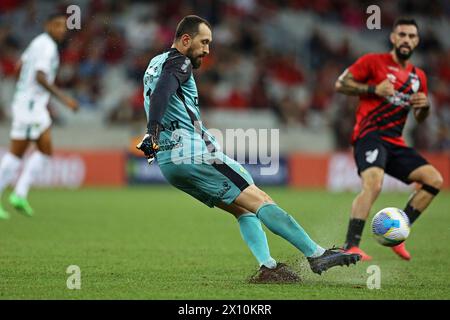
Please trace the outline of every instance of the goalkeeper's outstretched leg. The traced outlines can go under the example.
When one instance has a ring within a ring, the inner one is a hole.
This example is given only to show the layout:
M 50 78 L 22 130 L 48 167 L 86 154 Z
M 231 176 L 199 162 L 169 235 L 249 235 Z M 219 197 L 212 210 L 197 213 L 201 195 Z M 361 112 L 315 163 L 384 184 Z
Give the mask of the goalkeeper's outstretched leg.
M 287 240 L 306 256 L 313 272 L 320 274 L 332 267 L 353 264 L 360 260 L 361 256 L 357 254 L 349 254 L 335 248 L 326 250 L 312 240 L 306 232 L 295 219 L 281 208 L 263 191 L 259 189 L 256 185 L 252 184 L 242 191 L 240 195 L 235 199 L 234 203 L 243 208 L 251 212 L 255 213 L 257 218 L 272 232 Z

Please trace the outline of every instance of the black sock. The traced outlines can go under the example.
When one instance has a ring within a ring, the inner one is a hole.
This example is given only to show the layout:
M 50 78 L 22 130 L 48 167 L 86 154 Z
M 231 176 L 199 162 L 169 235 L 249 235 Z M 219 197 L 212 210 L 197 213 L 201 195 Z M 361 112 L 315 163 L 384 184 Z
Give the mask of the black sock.
M 364 227 L 365 223 L 365 220 L 355 218 L 351 218 L 349 223 L 347 235 L 345 244 L 344 249 L 348 249 L 354 246 L 359 246 L 359 245 Z
M 421 212 L 418 210 L 413 208 L 411 205 L 407 204 L 407 205 L 404 210 L 409 219 L 410 225 L 412 225 L 416 219 L 420 216 Z

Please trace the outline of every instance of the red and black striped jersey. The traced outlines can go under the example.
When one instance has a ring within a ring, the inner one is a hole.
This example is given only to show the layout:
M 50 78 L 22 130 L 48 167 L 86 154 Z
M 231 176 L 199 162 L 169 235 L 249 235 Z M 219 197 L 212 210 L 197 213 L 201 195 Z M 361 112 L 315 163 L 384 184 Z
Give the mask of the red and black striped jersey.
M 372 85 L 376 85 L 387 79 L 394 85 L 395 95 L 385 98 L 380 97 L 374 94 L 369 94 L 361 95 L 356 113 L 356 122 L 353 130 L 352 139 L 352 143 L 363 137 L 370 132 L 378 132 L 381 138 L 394 144 L 404 146 L 406 145 L 402 135 L 403 130 L 409 111 L 411 107 L 409 102 L 411 94 L 421 92 L 428 94 L 426 74 L 419 68 L 409 63 L 405 68 L 396 63 L 390 53 L 371 53 L 363 56 L 347 69 L 353 76 L 356 81 Z

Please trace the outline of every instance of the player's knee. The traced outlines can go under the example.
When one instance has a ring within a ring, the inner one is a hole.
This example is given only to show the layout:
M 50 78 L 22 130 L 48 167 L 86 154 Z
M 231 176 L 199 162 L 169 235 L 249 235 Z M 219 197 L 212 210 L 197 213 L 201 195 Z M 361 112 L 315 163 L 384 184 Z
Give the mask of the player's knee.
M 432 183 L 433 186 L 438 189 L 441 189 L 444 183 L 444 180 L 442 176 L 438 171 L 436 175 L 436 176 Z
M 273 201 L 271 197 L 266 193 L 260 189 L 258 187 L 258 196 L 259 200 L 263 203 L 273 203 Z
M 235 203 L 239 206 L 246 209 L 249 212 L 256 213 L 259 208 L 263 205 L 267 203 L 274 203 L 274 201 L 263 191 L 259 189 L 256 185 L 253 184 L 247 188 L 236 198 Z
M 426 182 L 426 184 L 432 187 L 437 190 L 439 190 L 442 188 L 444 181 L 442 176 L 438 173 L 437 173 L 430 177 L 429 181 Z
M 417 181 L 422 183 L 422 189 L 426 190 L 428 188 L 439 191 L 442 187 L 444 182 L 443 178 L 439 171 L 435 170 L 437 169 L 432 168 L 432 170 L 429 170 L 422 172 L 422 175 Z
M 265 203 L 272 203 L 274 202 L 270 196 L 263 191 L 261 191 L 262 195 L 261 193 L 262 201 Z
M 363 179 L 363 189 L 365 192 L 373 194 L 375 196 L 377 196 L 381 191 L 383 183 L 384 172 L 381 170 L 377 168 L 370 168 L 370 169 L 366 171 L 361 175 Z
M 381 192 L 382 188 L 382 183 L 383 183 L 382 179 L 370 179 L 370 180 L 365 182 L 364 187 L 365 191 L 370 193 L 376 196 Z

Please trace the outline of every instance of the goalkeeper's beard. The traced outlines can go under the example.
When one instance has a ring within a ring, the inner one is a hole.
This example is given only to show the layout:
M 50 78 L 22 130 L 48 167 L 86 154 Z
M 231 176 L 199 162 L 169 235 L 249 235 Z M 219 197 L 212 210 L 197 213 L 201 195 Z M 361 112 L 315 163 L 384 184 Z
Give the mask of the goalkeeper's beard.
M 201 58 L 203 58 L 203 55 L 200 55 L 194 58 L 193 51 L 191 48 L 187 50 L 186 56 L 191 60 L 192 66 L 194 69 L 198 69 L 201 65 Z

